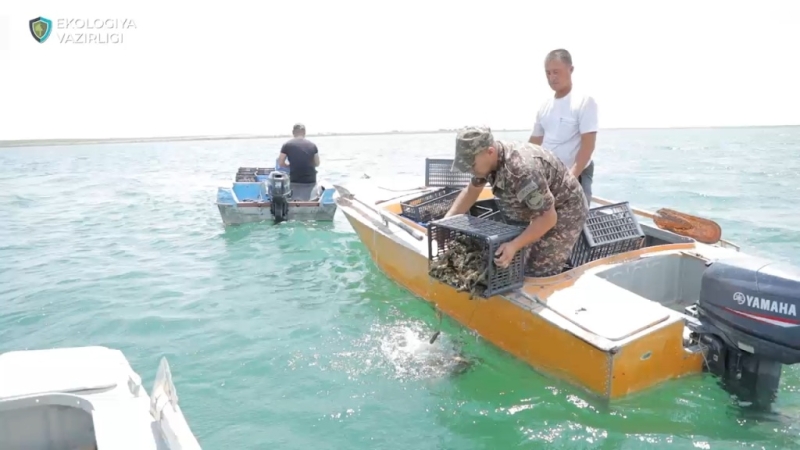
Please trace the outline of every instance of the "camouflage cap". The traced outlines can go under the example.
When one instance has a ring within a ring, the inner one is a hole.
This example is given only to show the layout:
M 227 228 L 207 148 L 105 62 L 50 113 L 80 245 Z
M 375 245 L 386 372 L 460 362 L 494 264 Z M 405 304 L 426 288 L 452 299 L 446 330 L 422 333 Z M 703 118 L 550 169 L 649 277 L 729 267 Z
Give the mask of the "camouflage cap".
M 489 127 L 485 126 L 467 126 L 459 130 L 456 139 L 456 145 L 455 156 L 451 171 L 470 172 L 474 163 L 475 156 L 485 149 L 494 144 L 494 139 Z

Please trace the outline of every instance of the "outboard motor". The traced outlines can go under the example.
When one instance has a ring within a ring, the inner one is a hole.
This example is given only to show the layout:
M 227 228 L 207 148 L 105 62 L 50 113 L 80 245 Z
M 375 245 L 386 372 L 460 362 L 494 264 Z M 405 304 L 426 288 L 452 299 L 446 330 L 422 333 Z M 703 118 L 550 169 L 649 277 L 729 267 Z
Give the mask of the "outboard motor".
M 721 378 L 723 386 L 731 393 L 759 408 L 769 406 L 775 399 L 781 375 L 782 365 L 791 365 L 800 362 L 800 318 L 797 313 L 800 308 L 800 268 L 749 256 L 742 256 L 711 263 L 703 275 L 696 315 L 701 325 L 689 325 L 700 344 L 704 347 L 707 370 Z
M 269 174 L 267 183 L 268 193 L 271 199 L 270 211 L 276 224 L 286 220 L 288 216 L 288 203 L 291 196 L 290 181 L 290 174 L 274 171 Z

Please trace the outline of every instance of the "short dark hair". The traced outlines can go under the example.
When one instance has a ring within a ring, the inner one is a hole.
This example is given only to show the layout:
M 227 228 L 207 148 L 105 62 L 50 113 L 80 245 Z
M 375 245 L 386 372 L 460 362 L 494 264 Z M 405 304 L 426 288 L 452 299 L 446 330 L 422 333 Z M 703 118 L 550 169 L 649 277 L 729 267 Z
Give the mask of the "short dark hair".
M 570 53 L 565 49 L 556 49 L 548 53 L 545 60 L 546 62 L 555 59 L 559 60 L 572 67 L 572 58 Z
M 304 125 L 300 123 L 296 123 L 293 127 L 293 133 L 295 133 L 299 131 L 301 131 L 305 132 L 305 127 Z

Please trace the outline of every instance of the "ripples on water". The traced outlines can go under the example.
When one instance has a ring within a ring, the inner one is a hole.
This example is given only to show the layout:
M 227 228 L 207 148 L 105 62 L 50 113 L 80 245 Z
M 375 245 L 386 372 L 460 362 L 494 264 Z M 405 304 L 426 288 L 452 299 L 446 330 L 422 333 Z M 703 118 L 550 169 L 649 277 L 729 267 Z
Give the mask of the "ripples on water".
M 223 229 L 213 203 L 216 186 L 227 183 L 238 166 L 264 165 L 274 161 L 281 140 L 0 149 L 0 305 L 0 351 L 51 346 L 96 344 L 121 348 L 150 387 L 160 356 L 168 356 L 185 413 L 204 448 L 543 448 L 642 448 L 656 443 L 684 448 L 789 448 L 797 445 L 800 378 L 795 368 L 786 369 L 775 414 L 748 415 L 708 376 L 670 382 L 646 393 L 607 404 L 565 384 L 539 375 L 445 318 L 440 338 L 432 346 L 427 342 L 439 325 L 432 309 L 388 280 L 377 269 L 341 214 L 332 224 L 259 224 Z M 788 129 L 613 131 L 601 133 L 597 160 L 596 193 L 615 199 L 628 199 L 647 209 L 670 206 L 712 216 L 721 223 L 727 235 L 750 252 L 800 264 L 800 224 L 794 211 L 800 188 L 793 182 L 800 178 L 800 130 Z M 422 182 L 424 157 L 450 157 L 453 136 L 442 135 L 318 138 L 326 179 L 337 181 L 366 174 L 409 179 L 409 188 Z M 460 376 L 454 357 L 464 354 L 476 363 Z M 500 137 L 524 138 L 524 133 L 500 133 Z

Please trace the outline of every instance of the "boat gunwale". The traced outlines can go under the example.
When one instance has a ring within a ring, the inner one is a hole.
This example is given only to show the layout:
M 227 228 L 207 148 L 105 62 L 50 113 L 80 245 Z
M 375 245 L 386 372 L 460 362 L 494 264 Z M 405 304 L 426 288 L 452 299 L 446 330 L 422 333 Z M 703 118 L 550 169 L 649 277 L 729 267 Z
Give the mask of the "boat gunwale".
M 421 187 L 414 191 L 401 197 L 390 199 L 376 203 L 376 207 L 380 208 L 391 214 L 397 219 L 401 220 L 408 225 L 422 232 L 427 232 L 427 228 L 412 220 L 393 211 L 403 202 L 418 197 L 423 190 L 427 192 L 437 187 Z M 718 242 L 710 245 L 731 248 L 740 251 L 740 246 L 721 237 Z M 640 218 L 652 220 L 637 209 L 633 209 L 632 213 Z M 661 231 L 677 237 L 684 238 L 688 237 L 674 232 L 655 227 Z M 492 193 L 492 188 L 488 185 L 483 188 L 481 195 L 487 192 Z M 614 203 L 620 203 L 625 201 L 605 200 Z M 697 241 L 692 238 L 688 238 Z
M 526 291 L 528 286 L 544 286 L 563 283 L 568 281 L 577 275 L 581 275 L 588 270 L 605 265 L 622 263 L 645 256 L 655 255 L 664 252 L 695 250 L 698 250 L 698 242 L 693 240 L 690 242 L 672 243 L 648 246 L 637 249 L 611 255 L 591 261 L 582 265 L 549 277 L 533 277 L 525 276 L 524 286 L 514 291 Z M 397 205 L 404 200 L 402 198 L 377 204 L 375 209 L 381 209 L 383 213 L 391 215 L 393 219 L 399 220 L 425 235 L 427 240 L 427 228 L 423 227 L 417 223 L 389 209 L 389 206 Z M 398 233 L 387 233 L 381 228 L 388 228 L 383 220 L 368 218 L 383 235 L 389 237 Z M 354 203 L 335 195 L 334 200 L 341 208 L 348 207 L 353 210 Z M 427 252 L 423 252 L 417 247 L 406 245 L 427 259 Z M 681 236 L 666 230 L 660 230 L 676 236 Z M 340 201 L 349 203 L 341 206 Z M 405 240 L 401 238 L 400 243 L 405 244 Z M 490 188 L 484 188 L 484 192 L 490 190 Z M 368 217 L 365 213 L 360 215 Z
M 335 203 L 310 202 L 308 201 L 290 201 L 286 203 L 291 207 L 305 207 L 309 208 L 314 207 L 335 206 Z M 217 205 L 231 206 L 235 205 L 237 207 L 267 207 L 271 206 L 272 202 L 266 201 L 268 202 L 238 202 L 234 204 L 217 203 Z

